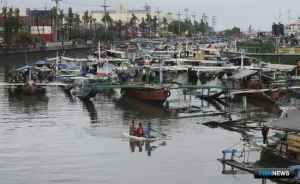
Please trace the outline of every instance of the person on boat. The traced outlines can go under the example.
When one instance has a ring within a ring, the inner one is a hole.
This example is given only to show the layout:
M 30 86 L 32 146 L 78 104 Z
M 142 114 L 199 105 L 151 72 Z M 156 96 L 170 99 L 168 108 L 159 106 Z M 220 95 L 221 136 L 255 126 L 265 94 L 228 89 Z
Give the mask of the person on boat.
M 142 137 L 146 136 L 145 135 L 144 128 L 143 130 L 142 123 L 139 123 L 139 127 L 137 128 L 135 132 L 135 136 Z
M 268 135 L 269 128 L 264 124 L 262 128 L 263 142 L 263 144 L 267 144 L 268 145 L 267 135 Z
M 149 121 L 148 126 L 145 130 L 145 137 L 152 138 L 156 138 L 153 136 L 151 136 L 151 131 L 156 132 L 156 131 L 152 129 L 151 124 Z
M 129 128 L 129 134 L 131 135 L 135 135 L 135 133 L 136 129 L 134 120 L 132 120 L 132 122 Z

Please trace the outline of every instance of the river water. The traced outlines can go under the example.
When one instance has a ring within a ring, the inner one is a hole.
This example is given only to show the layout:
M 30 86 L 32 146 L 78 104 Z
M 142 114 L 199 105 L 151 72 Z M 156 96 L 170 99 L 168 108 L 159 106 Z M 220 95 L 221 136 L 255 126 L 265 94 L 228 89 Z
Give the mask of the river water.
M 247 135 L 259 135 L 260 131 L 229 128 L 211 128 L 200 124 L 209 121 L 224 121 L 224 116 L 206 117 L 177 118 L 171 113 L 162 108 L 152 106 L 127 97 L 121 97 L 119 90 L 101 91 L 96 97 L 89 102 L 84 102 L 67 94 L 58 87 L 47 87 L 47 93 L 30 96 L 16 93 L 12 90 L 1 87 L 0 92 L 0 181 L 5 184 L 60 183 L 85 184 L 104 183 L 118 184 L 147 183 L 163 184 L 170 183 L 174 184 L 191 183 L 241 183 L 262 183 L 262 179 L 254 179 L 254 175 L 236 170 L 237 174 L 223 174 L 223 166 L 217 159 L 222 157 L 222 151 L 240 142 L 235 148 L 242 148 L 244 143 L 239 141 L 241 137 Z M 122 132 L 128 130 L 129 123 L 134 119 L 138 123 L 152 122 L 153 128 L 168 134 L 167 139 L 155 133 L 161 140 L 150 143 L 150 146 L 157 146 L 151 152 L 145 151 L 149 144 L 134 142 L 130 142 L 122 137 Z M 190 105 L 200 106 L 204 109 L 226 108 L 221 104 L 215 105 L 190 96 L 183 97 L 181 90 L 171 90 L 172 96 L 168 99 L 171 107 L 176 107 Z M 4 81 L 9 69 L 22 66 L 25 62 L 21 61 L 0 62 L 0 81 Z M 259 162 L 261 155 L 258 151 L 237 159 L 240 161 Z M 268 116 L 267 121 L 277 117 L 279 112 L 272 105 L 264 107 L 264 113 Z M 241 108 L 241 100 L 232 100 L 227 102 L 230 108 Z M 181 82 L 185 80 L 187 74 L 180 74 L 177 79 Z M 292 98 L 288 103 L 297 103 L 296 99 Z M 226 166 L 225 170 L 231 170 L 230 166 Z M 267 180 L 267 183 L 274 183 L 274 181 Z M 274 157 L 270 162 L 276 162 Z M 270 161 L 267 155 L 266 161 Z M 255 107 L 252 103 L 248 105 Z

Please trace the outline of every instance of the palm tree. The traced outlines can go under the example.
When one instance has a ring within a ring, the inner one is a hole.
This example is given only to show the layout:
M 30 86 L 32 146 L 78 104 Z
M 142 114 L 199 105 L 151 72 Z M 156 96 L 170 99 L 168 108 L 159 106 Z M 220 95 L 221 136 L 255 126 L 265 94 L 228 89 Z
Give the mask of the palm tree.
M 74 18 L 75 26 L 77 30 L 77 34 L 80 35 L 78 34 L 79 32 L 79 27 L 81 22 L 80 17 L 80 15 L 78 14 L 74 14 Z
M 68 16 L 69 30 L 70 36 L 72 32 L 72 23 L 74 19 L 74 15 L 72 11 L 72 9 L 70 6 L 68 9 Z
M 106 25 L 107 23 L 109 27 L 110 26 L 113 24 L 113 19 L 110 17 L 109 12 L 106 12 L 106 15 L 105 13 L 101 21 L 105 23 Z
M 120 20 L 117 21 L 116 20 L 114 24 L 116 29 L 116 30 L 118 34 L 118 38 L 121 39 L 121 32 L 124 27 L 124 23 Z
M 138 20 L 138 19 L 132 12 L 132 18 L 131 16 L 130 23 L 131 21 L 136 28 L 136 23 Z
M 57 11 L 56 7 L 53 7 L 50 11 L 50 16 L 52 20 L 52 25 L 56 25 L 57 24 L 56 19 L 57 21 Z M 55 34 L 53 30 L 52 32 Z
M 60 28 L 59 28 L 62 33 L 63 33 L 63 20 L 65 16 L 63 12 L 64 10 L 63 9 L 59 9 L 58 19 L 60 20 Z

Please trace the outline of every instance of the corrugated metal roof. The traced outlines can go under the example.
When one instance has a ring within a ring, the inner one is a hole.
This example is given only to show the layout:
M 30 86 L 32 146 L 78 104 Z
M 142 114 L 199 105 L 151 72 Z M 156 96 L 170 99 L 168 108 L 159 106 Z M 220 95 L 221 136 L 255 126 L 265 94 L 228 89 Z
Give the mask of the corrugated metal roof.
M 264 67 L 274 69 L 283 70 L 292 70 L 297 66 L 295 65 L 290 65 L 276 64 L 268 64 L 268 65 Z
M 230 77 L 233 79 L 237 80 L 242 78 L 245 77 L 256 74 L 257 73 L 259 72 L 255 70 L 242 70 L 232 76 Z
M 283 118 L 278 119 L 269 125 L 273 128 L 276 129 L 277 129 L 289 131 L 300 132 L 300 117 L 299 112 L 300 114 L 300 109 L 294 109 L 287 113 L 287 117 L 285 114 Z

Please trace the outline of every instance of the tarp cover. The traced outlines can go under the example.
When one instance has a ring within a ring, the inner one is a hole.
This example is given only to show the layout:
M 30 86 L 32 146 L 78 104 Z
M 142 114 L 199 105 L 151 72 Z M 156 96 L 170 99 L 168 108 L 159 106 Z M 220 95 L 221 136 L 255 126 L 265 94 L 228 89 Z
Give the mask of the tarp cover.
M 294 109 L 287 113 L 287 114 L 288 115 L 284 114 L 284 117 L 276 120 L 272 123 L 271 122 L 270 127 L 275 128 L 273 129 L 278 129 L 287 131 L 300 132 L 300 119 L 299 112 L 300 114 L 300 109 Z
M 240 71 L 232 76 L 230 77 L 233 79 L 237 80 L 242 78 L 245 77 L 256 74 L 257 73 L 259 72 L 255 70 L 240 70 Z

